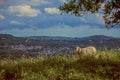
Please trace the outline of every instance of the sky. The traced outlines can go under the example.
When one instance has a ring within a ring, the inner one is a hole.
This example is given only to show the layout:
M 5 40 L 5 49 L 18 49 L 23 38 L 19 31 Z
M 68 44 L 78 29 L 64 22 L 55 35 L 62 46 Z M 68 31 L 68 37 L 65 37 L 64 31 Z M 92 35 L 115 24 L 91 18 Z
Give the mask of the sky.
M 84 37 L 96 35 L 103 35 L 115 37 L 120 37 L 120 29 L 115 27 L 116 28 L 107 29 L 105 26 L 104 21 L 102 17 L 102 14 L 98 13 L 94 14 L 88 14 L 84 15 L 81 17 L 77 17 L 73 15 L 64 13 L 61 15 L 60 16 L 61 11 L 57 8 L 62 5 L 66 2 L 68 2 L 68 0 L 0 0 L 0 34 L 11 34 L 15 36 L 52 36 L 56 36 L 75 37 Z

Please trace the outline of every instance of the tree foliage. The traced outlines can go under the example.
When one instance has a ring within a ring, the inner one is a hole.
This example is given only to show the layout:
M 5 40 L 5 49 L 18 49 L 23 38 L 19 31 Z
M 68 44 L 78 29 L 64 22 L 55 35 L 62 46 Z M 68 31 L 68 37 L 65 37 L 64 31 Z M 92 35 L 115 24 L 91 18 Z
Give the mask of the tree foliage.
M 59 8 L 62 12 L 63 14 L 63 12 L 70 13 L 76 16 L 82 16 L 84 14 L 89 13 L 87 12 L 94 13 L 98 13 L 103 14 L 103 18 L 105 22 L 107 28 L 115 27 L 116 25 L 119 26 L 120 26 L 120 0 L 72 0 L 67 3 L 65 3 L 61 6 Z

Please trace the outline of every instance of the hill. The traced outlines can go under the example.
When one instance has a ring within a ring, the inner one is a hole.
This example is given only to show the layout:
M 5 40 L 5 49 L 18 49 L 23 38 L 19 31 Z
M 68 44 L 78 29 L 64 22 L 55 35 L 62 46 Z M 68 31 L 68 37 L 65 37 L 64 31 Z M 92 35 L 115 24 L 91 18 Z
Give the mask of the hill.
M 120 39 L 118 38 L 108 36 L 100 35 L 94 35 L 92 36 L 79 38 L 77 37 L 67 37 L 53 36 L 35 36 L 25 37 L 25 38 L 37 40 L 91 40 L 89 39 L 96 40 L 105 40 L 116 39 Z
M 108 36 L 100 35 L 93 35 L 95 36 L 91 36 L 82 38 L 82 40 L 105 40 L 116 39 L 120 39 L 118 38 Z
M 116 38 L 102 35 L 97 35 L 81 38 L 77 38 L 67 37 L 51 36 L 39 36 L 23 37 L 16 37 L 12 35 L 8 34 L 0 34 L 0 45 L 3 46 L 18 45 L 22 45 L 20 44 L 27 46 L 40 45 L 45 47 L 45 48 L 49 47 L 50 49 L 53 48 L 59 48 L 64 47 L 75 48 L 76 44 L 77 45 L 81 47 L 85 47 L 90 45 L 93 46 L 94 46 L 99 49 L 101 49 L 108 48 L 108 49 L 120 47 L 120 38 Z

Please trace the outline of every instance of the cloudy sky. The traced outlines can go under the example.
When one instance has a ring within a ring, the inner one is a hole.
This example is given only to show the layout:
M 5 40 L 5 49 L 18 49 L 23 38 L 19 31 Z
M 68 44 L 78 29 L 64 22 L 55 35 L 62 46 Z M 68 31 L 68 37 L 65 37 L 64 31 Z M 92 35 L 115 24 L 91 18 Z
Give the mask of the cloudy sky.
M 120 37 L 120 29 L 116 28 L 108 29 L 105 27 L 103 19 L 101 14 L 88 14 L 81 17 L 76 17 L 70 14 L 65 14 L 60 15 L 60 12 L 58 8 L 61 5 L 65 2 L 67 2 L 67 0 L 0 0 L 0 35 L 2 32 L 2 34 L 6 33 L 7 34 L 11 34 L 15 36 L 58 36 L 77 37 L 83 37 L 95 35 L 104 35 L 116 37 Z

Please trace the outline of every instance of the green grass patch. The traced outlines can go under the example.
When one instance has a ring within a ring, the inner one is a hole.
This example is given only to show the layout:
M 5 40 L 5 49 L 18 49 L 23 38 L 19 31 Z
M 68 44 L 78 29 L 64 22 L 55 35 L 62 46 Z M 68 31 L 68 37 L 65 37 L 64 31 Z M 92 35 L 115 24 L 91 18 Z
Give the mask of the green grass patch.
M 80 57 L 76 55 L 62 55 L 48 56 L 40 55 L 35 58 L 26 58 L 24 57 L 20 59 L 14 60 L 8 59 L 4 59 L 0 60 L 0 80 L 120 80 L 120 53 L 117 51 L 98 51 L 98 56 L 96 57 Z

